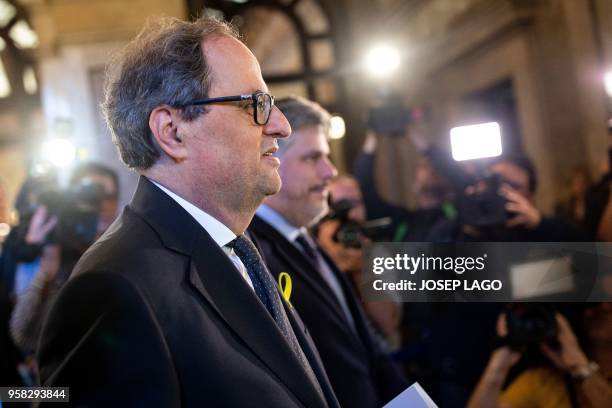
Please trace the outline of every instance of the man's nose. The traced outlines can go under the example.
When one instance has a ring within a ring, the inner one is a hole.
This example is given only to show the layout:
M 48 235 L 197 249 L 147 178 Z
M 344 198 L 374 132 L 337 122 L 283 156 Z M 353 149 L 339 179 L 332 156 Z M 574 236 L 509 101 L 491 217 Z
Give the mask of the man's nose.
M 321 159 L 320 163 L 319 174 L 323 180 L 329 180 L 337 176 L 338 172 L 336 168 L 329 158 L 326 156 Z
M 265 134 L 277 138 L 283 138 L 288 137 L 291 133 L 291 128 L 289 123 L 283 113 L 275 106 L 272 109 L 268 123 L 265 125 L 264 130 Z

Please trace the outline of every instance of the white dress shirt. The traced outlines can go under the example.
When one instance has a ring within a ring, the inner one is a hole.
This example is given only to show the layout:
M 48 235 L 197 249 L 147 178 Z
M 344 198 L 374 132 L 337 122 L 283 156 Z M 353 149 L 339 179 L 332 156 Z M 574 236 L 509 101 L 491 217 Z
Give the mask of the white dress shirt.
M 202 226 L 215 242 L 226 254 L 234 264 L 249 286 L 254 290 L 252 282 L 244 265 L 233 249 L 226 245 L 238 237 L 226 226 L 218 220 L 204 211 L 189 202 L 160 184 L 153 180 L 149 180 L 167 194 L 183 208 Z

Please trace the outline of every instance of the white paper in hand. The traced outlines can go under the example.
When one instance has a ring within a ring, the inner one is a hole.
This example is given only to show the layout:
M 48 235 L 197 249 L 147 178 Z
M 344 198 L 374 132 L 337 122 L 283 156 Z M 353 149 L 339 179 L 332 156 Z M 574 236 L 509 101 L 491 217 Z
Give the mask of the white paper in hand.
M 438 407 L 421 386 L 416 382 L 383 407 L 384 408 L 438 408 Z

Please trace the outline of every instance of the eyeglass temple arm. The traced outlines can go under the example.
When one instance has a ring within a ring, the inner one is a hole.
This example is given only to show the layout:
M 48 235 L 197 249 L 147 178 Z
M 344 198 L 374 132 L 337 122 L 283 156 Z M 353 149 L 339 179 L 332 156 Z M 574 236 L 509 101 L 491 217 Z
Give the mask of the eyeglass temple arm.
M 244 94 L 240 95 L 210 98 L 198 99 L 193 100 L 185 105 L 194 105 L 211 103 L 220 102 L 229 102 L 234 101 L 253 100 L 253 94 Z

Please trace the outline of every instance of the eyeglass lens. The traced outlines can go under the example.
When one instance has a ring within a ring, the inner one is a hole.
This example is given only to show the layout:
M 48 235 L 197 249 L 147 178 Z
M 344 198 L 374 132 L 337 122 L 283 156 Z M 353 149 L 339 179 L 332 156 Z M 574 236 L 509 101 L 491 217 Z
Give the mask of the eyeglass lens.
M 271 99 L 270 95 L 263 93 L 257 94 L 256 99 L 256 122 L 261 125 L 265 125 L 268 122 L 272 107 L 271 104 Z

